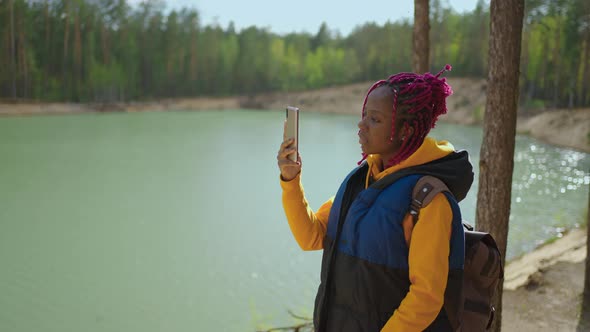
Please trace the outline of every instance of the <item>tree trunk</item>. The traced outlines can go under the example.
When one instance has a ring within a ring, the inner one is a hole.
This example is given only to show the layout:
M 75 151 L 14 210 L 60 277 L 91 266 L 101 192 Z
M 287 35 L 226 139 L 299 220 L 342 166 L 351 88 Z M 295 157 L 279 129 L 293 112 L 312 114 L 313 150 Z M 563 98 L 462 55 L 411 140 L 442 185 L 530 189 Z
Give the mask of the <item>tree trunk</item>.
M 29 97 L 28 90 L 29 90 L 28 73 L 28 64 L 26 44 L 25 31 L 25 24 L 23 15 L 20 15 L 18 22 L 18 33 L 19 39 L 17 55 L 18 53 L 18 61 L 21 68 L 20 72 L 22 79 L 22 89 L 21 96 L 25 99 Z
M 587 254 L 585 262 L 585 277 L 583 297 L 582 302 L 582 306 L 580 318 L 577 330 L 579 332 L 588 331 L 590 328 L 590 245 L 589 241 L 590 237 L 590 193 L 589 193 L 587 217 Z
M 197 33 L 192 31 L 190 39 L 191 41 L 190 53 L 189 72 L 189 79 L 190 83 L 194 84 L 194 80 L 195 82 L 197 78 Z M 191 90 L 192 94 L 194 90 Z
M 65 74 L 68 50 L 69 32 L 69 6 L 67 2 L 66 3 L 65 12 L 64 33 L 64 40 L 63 57 L 63 61 L 64 65 L 63 68 Z
M 432 9 L 432 23 L 434 26 L 432 38 L 432 45 L 430 45 L 429 64 L 430 68 L 434 68 L 438 65 L 437 61 L 444 58 L 441 57 L 441 48 L 447 45 L 441 42 L 444 28 L 446 28 L 442 22 L 442 10 L 440 0 L 433 0 L 430 2 L 429 15 Z
M 476 223 L 480 230 L 490 232 L 495 238 L 501 253 L 502 260 L 505 261 L 506 253 L 511 197 L 511 189 L 514 160 L 515 135 L 519 80 L 519 66 L 521 47 L 521 39 L 524 9 L 524 0 L 491 0 L 488 79 L 487 98 L 484 117 L 483 138 L 480 156 L 480 166 L 479 186 L 477 202 Z M 492 326 L 492 331 L 500 331 L 502 320 L 502 295 L 503 283 L 499 283 L 493 302 L 496 309 L 495 319 Z
M 76 69 L 77 73 L 76 73 L 78 76 L 82 60 L 81 31 L 79 14 L 77 12 L 74 19 L 74 65 Z
M 68 69 L 67 71 L 68 63 L 67 58 L 68 52 L 69 30 L 69 21 L 70 17 L 69 8 L 69 1 L 65 1 L 65 11 L 64 34 L 64 41 L 62 71 L 62 85 L 64 89 L 62 95 L 65 100 L 69 100 L 71 95 L 70 90 L 70 84 L 68 84 L 70 80 L 68 76 Z
M 414 0 L 414 18 L 413 41 L 413 71 L 417 73 L 425 73 L 429 71 L 428 65 L 429 63 L 429 32 L 430 28 L 429 21 L 429 0 Z
M 529 53 L 530 26 L 524 28 L 521 44 L 522 43 L 521 55 L 520 72 L 520 76 L 521 78 L 519 88 L 520 91 L 528 91 L 527 86 L 528 88 L 529 82 L 528 75 Z M 519 105 L 526 105 L 529 100 L 529 93 L 524 93 L 519 96 Z
M 10 0 L 10 24 L 11 28 L 10 37 L 10 56 L 11 62 L 10 67 L 12 82 L 12 88 L 11 95 L 12 93 L 12 98 L 16 99 L 17 96 L 16 91 L 16 73 L 15 50 L 15 39 L 14 16 L 14 0 Z
M 51 48 L 51 36 L 49 8 L 49 0 L 46 0 L 44 8 L 45 30 L 45 48 L 43 53 L 46 57 L 44 61 L 45 65 L 43 67 L 42 87 L 42 92 L 39 97 L 45 97 L 43 94 L 47 92 L 49 84 L 49 78 L 53 70 L 51 64 L 52 55 Z
M 73 54 L 73 65 L 74 63 L 73 72 L 73 96 L 76 101 L 80 100 L 83 82 L 82 77 L 82 51 L 81 28 L 79 8 L 78 8 L 74 18 L 74 31 Z
M 101 22 L 101 46 L 102 50 L 103 64 L 108 65 L 110 64 L 109 42 L 108 29 L 105 25 L 105 22 Z
M 590 81 L 590 27 L 586 33 L 585 50 L 585 56 L 583 76 L 582 80 L 580 96 L 581 101 L 580 104 L 581 105 L 587 106 L 590 102 L 587 97 L 588 95 L 588 84 Z
M 558 108 L 560 101 L 560 93 L 561 65 L 560 52 L 561 54 L 561 27 L 562 23 L 561 18 L 558 18 L 556 26 L 557 31 L 557 35 L 555 38 L 555 42 L 553 52 L 553 58 L 554 64 L 552 69 L 555 74 L 553 84 L 553 109 Z
M 541 63 L 541 79 L 536 81 L 541 83 L 541 95 L 545 101 L 549 98 L 544 97 L 548 94 L 549 87 L 549 83 L 547 77 L 547 69 L 549 65 L 548 56 L 542 56 L 543 59 Z M 549 42 L 550 38 L 549 33 L 546 29 L 543 40 L 543 49 L 542 54 L 548 54 L 549 50 Z

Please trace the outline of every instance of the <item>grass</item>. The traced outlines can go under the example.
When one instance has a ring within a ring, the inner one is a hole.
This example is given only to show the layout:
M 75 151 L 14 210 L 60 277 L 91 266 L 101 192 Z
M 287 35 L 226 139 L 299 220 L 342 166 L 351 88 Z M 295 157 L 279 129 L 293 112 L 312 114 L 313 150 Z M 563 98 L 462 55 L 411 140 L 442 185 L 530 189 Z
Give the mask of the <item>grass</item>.
M 483 106 L 479 106 L 474 109 L 473 114 L 474 118 L 477 123 L 479 123 L 483 122 L 484 107 Z
M 542 246 L 551 244 L 555 242 L 562 237 L 556 236 L 552 236 L 552 237 L 546 240 L 542 245 Z

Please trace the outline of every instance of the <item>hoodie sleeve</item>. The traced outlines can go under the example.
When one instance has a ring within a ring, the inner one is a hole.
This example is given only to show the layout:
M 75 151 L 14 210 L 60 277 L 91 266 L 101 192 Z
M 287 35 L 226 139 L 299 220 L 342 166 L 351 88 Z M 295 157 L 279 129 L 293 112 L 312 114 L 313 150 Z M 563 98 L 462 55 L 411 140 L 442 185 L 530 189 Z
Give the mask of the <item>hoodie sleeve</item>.
M 432 323 L 439 313 L 443 305 L 449 267 L 450 239 L 452 228 L 452 211 L 449 203 L 444 194 L 440 193 L 425 207 L 421 209 L 419 219 L 412 231 L 409 249 L 409 274 L 411 285 L 408 293 L 381 331 L 386 332 L 395 332 L 402 331 L 406 332 L 423 331 Z
M 282 203 L 291 231 L 300 247 L 304 250 L 318 250 L 323 249 L 323 240 L 326 233 L 327 225 L 330 211 L 333 201 L 333 197 L 326 202 L 314 213 L 309 206 L 305 196 L 299 175 L 290 181 L 286 181 L 280 180 L 282 189 Z

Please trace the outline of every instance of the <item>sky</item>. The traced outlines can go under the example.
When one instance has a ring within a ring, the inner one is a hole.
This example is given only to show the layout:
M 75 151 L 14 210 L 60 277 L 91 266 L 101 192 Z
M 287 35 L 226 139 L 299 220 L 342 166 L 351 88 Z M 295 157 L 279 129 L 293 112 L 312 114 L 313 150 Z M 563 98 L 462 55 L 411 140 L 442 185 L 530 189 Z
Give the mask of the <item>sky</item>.
M 343 36 L 348 35 L 354 27 L 369 22 L 375 22 L 381 25 L 388 21 L 395 21 L 405 18 L 413 18 L 413 0 L 372 0 L 368 1 L 348 0 L 299 0 L 295 1 L 267 0 L 164 0 L 167 9 L 179 9 L 185 7 L 198 9 L 201 19 L 202 25 L 209 25 L 216 22 L 223 28 L 227 27 L 230 21 L 234 22 L 237 31 L 252 25 L 263 28 L 268 27 L 272 32 L 282 34 L 293 32 L 307 32 L 315 34 L 318 30 L 322 22 L 326 22 L 330 29 L 339 31 Z M 442 0 L 442 4 L 448 4 L 456 11 L 460 13 L 473 10 L 478 0 Z M 141 0 L 132 0 L 131 3 L 136 3 Z

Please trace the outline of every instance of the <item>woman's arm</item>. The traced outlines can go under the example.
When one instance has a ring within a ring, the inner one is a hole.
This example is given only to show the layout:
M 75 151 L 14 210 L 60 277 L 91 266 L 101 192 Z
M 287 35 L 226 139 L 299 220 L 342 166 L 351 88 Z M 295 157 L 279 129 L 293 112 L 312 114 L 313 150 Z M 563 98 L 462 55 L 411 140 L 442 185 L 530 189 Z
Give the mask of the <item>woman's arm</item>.
M 299 246 L 304 250 L 316 250 L 323 249 L 323 239 L 326 233 L 327 224 L 331 207 L 333 202 L 333 197 L 326 202 L 314 213 L 309 206 L 304 194 L 304 191 L 300 181 L 300 175 L 298 175 L 290 181 L 284 181 L 281 177 L 281 186 L 283 190 L 282 199 L 283 207 L 291 230 Z
M 413 228 L 409 248 L 409 274 L 411 285 L 408 293 L 392 316 L 383 328 L 381 332 L 406 331 L 423 331 L 432 323 L 439 313 L 444 303 L 444 295 L 447 282 L 449 266 L 450 240 L 453 214 L 449 202 L 444 194 L 439 193 L 427 206 L 421 209 L 419 220 Z
M 293 161 L 287 157 L 297 151 L 294 140 L 285 138 L 281 145 L 277 155 L 278 165 L 281 172 L 280 180 L 283 191 L 282 198 L 283 207 L 291 230 L 297 242 L 303 250 L 316 250 L 323 249 L 323 239 L 325 235 L 331 206 L 332 206 L 333 198 L 324 203 L 316 213 L 311 210 L 305 197 L 303 188 L 300 179 L 302 165 L 300 155 L 297 154 L 297 161 Z

